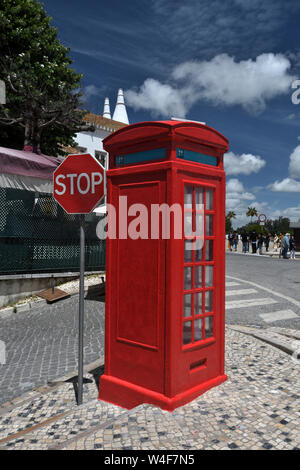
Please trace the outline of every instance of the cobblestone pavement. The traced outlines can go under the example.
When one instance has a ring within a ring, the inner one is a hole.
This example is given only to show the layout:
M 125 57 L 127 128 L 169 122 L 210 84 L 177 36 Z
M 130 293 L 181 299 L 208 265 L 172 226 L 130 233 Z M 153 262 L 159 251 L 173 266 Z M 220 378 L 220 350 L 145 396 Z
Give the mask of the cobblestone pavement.
M 6 365 L 0 365 L 0 404 L 19 396 L 27 391 L 44 384 L 76 369 L 78 358 L 78 296 L 76 295 L 57 303 L 34 307 L 28 312 L 13 313 L 1 319 L 0 326 L 0 339 L 6 344 Z M 103 355 L 104 346 L 103 342 L 104 332 L 104 298 L 87 292 L 85 303 L 84 363 L 89 363 L 96 360 Z
M 59 377 L 76 370 L 78 357 L 78 296 L 76 295 L 52 305 L 36 306 L 25 312 L 12 313 L 8 315 L 0 315 L 0 339 L 6 343 L 6 365 L 0 364 L 0 405 L 50 381 L 54 381 Z M 278 294 L 273 294 L 251 283 L 227 276 L 226 285 L 226 324 L 258 325 L 264 328 L 274 325 L 286 328 L 300 329 L 300 302 L 293 299 L 292 303 Z M 104 355 L 104 297 L 98 296 L 96 292 L 91 289 L 86 295 L 85 309 L 84 361 L 86 365 Z
M 226 331 L 226 372 L 229 378 L 225 383 L 210 390 L 190 403 L 172 412 L 163 411 L 153 406 L 145 404 L 128 411 L 119 407 L 97 400 L 97 388 L 91 383 L 85 385 L 83 406 L 76 407 L 72 384 L 67 383 L 37 394 L 11 409 L 3 407 L 0 411 L 0 449 L 78 449 L 137 450 L 174 449 L 178 450 L 215 449 L 269 449 L 300 450 L 300 368 L 299 361 L 293 361 L 290 355 L 250 335 L 237 331 L 239 327 L 227 326 Z M 286 333 L 280 327 L 278 333 Z M 294 333 L 288 330 L 287 336 Z

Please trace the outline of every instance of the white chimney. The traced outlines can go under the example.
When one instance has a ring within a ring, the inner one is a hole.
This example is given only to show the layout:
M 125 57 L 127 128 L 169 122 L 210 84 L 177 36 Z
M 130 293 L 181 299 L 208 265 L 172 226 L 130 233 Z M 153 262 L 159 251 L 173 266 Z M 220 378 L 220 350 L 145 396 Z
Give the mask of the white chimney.
M 110 106 L 109 102 L 109 98 L 107 96 L 105 99 L 104 106 L 103 117 L 108 118 L 106 119 L 111 119 Z
M 118 94 L 117 101 L 115 109 L 113 116 L 113 120 L 121 122 L 127 124 L 129 124 L 126 108 L 124 100 L 123 90 L 119 88 Z

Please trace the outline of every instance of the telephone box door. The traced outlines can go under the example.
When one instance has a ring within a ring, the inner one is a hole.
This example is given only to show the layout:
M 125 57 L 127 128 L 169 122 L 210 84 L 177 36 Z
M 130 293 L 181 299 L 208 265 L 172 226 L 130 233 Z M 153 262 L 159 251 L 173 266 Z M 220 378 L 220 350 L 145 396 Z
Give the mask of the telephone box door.
M 159 205 L 163 202 L 166 189 L 164 176 L 150 173 L 146 175 L 128 175 L 113 178 L 109 185 L 110 191 L 110 201 L 117 209 L 116 214 L 118 238 L 109 240 L 108 251 L 112 289 L 111 312 L 109 319 L 109 330 L 111 334 L 109 344 L 110 359 L 109 366 L 109 372 L 120 379 L 160 393 L 164 393 L 164 346 L 164 298 L 165 292 L 162 286 L 164 277 L 165 255 L 165 240 L 155 239 L 148 239 L 148 231 L 144 234 L 141 227 L 146 225 L 151 231 L 151 205 L 155 204 Z M 147 211 L 146 220 L 143 220 L 143 206 Z
M 182 242 L 182 248 L 179 253 L 182 270 L 181 287 L 178 291 L 178 298 L 179 312 L 181 327 L 178 348 L 179 353 L 178 362 L 177 382 L 175 388 L 177 394 L 202 383 L 206 384 L 211 380 L 224 374 L 224 282 L 221 281 L 224 276 L 224 243 L 225 235 L 223 182 L 218 178 L 208 181 L 197 177 L 197 179 L 181 177 L 181 198 L 184 204 L 184 236 Z M 184 389 L 180 388 L 184 383 Z

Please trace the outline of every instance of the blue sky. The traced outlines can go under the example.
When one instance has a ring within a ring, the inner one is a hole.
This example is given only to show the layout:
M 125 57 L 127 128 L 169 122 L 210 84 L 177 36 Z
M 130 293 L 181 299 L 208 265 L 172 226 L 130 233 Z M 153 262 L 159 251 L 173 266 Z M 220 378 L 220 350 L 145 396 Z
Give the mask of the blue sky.
M 285 215 L 295 221 L 300 220 L 300 105 L 292 103 L 293 83 L 300 78 L 300 40 L 299 36 L 300 4 L 298 0 L 190 0 L 184 2 L 177 0 L 84 0 L 44 0 L 45 9 L 52 18 L 52 24 L 57 27 L 61 42 L 71 48 L 70 55 L 74 62 L 73 67 L 85 76 L 82 82 L 86 108 L 102 115 L 104 99 L 108 95 L 113 113 L 118 88 L 123 88 L 130 122 L 167 119 L 173 116 L 202 121 L 215 128 L 229 138 L 230 150 L 225 159 L 227 178 L 227 209 L 237 213 L 235 227 L 249 221 L 245 215 L 248 205 L 271 218 Z

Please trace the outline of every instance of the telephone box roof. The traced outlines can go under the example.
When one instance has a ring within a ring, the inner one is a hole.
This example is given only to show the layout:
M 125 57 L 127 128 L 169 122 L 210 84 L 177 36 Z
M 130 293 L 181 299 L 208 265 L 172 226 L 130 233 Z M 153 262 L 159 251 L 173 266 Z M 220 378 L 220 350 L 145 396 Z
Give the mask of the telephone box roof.
M 228 140 L 220 133 L 207 125 L 191 121 L 185 121 L 167 120 L 165 121 L 149 121 L 132 124 L 120 129 L 107 137 L 103 140 L 104 148 L 110 151 L 123 145 L 127 145 L 134 144 L 134 142 L 142 142 L 143 140 L 156 139 L 160 140 L 172 136 L 181 137 L 195 142 L 209 145 L 218 148 L 224 152 L 228 151 L 229 145 Z

